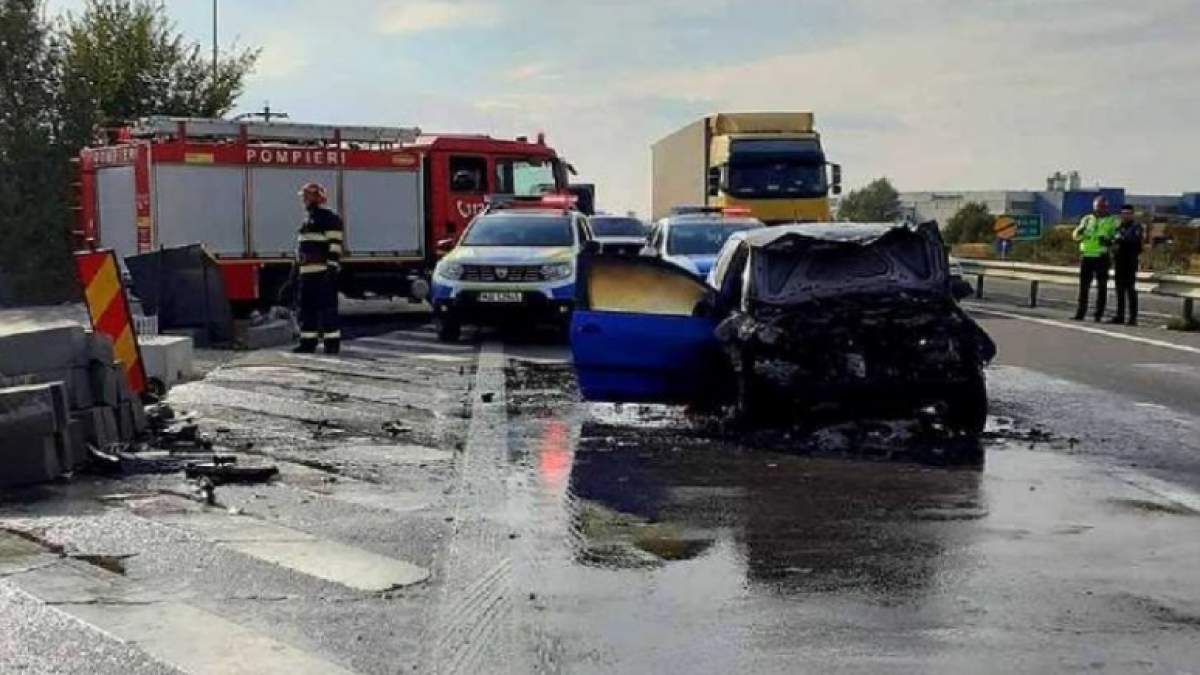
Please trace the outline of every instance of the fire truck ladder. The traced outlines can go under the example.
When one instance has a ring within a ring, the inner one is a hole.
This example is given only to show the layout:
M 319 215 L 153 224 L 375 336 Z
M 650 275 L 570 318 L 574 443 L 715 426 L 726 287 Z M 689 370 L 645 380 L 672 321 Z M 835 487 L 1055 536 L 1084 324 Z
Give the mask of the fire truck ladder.
M 259 121 L 237 121 L 214 118 L 201 118 L 153 116 L 140 119 L 131 128 L 131 135 L 138 138 L 177 137 L 182 134 L 186 138 L 233 139 L 242 137 L 257 142 L 325 143 L 342 142 L 398 145 L 415 142 L 422 132 L 418 127 L 355 126 L 320 125 L 285 122 Z

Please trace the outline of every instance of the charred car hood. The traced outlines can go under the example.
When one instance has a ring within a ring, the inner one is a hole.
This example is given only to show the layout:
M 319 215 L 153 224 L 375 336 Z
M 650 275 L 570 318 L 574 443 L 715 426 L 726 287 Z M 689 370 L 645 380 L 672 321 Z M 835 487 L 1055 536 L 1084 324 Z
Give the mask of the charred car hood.
M 748 233 L 746 240 L 750 247 L 754 282 L 749 290 L 751 303 L 781 308 L 820 300 L 851 296 L 906 293 L 939 295 L 949 293 L 948 265 L 936 224 L 878 223 L 809 223 L 760 229 Z

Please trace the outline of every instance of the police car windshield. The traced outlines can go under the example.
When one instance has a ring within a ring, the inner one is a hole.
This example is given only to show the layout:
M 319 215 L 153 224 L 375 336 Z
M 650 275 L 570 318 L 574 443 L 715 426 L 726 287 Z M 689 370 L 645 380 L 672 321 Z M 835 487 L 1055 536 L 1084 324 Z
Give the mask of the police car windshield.
M 476 220 L 467 233 L 462 243 L 468 246 L 522 246 L 533 247 L 570 246 L 574 243 L 570 219 L 565 217 L 545 217 L 510 215 L 505 214 L 485 217 Z
M 715 255 L 734 232 L 751 229 L 760 225 L 755 221 L 733 222 L 724 219 L 714 221 L 707 221 L 671 224 L 668 232 L 667 253 L 671 255 Z
M 590 218 L 590 223 L 595 236 L 614 236 L 645 237 L 647 230 L 646 225 L 636 218 L 620 217 L 597 217 Z

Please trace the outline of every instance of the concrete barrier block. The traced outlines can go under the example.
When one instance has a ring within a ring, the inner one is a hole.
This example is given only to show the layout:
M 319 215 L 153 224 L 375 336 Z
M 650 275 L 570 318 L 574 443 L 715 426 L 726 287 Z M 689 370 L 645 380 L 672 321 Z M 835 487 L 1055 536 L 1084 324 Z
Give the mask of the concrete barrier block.
M 112 339 L 106 335 L 92 332 L 88 334 L 88 348 L 87 352 L 89 361 L 97 361 L 103 363 L 111 363 L 115 361 L 115 354 Z
M 158 380 L 168 388 L 192 377 L 194 357 L 193 341 L 188 337 L 159 335 L 139 337 L 139 345 L 147 377 Z
M 119 364 L 115 362 L 100 363 L 95 361 L 88 368 L 92 394 L 92 405 L 114 407 L 120 403 L 120 387 L 124 380 L 124 375 Z
M 86 363 L 88 343 L 83 327 L 76 323 L 66 322 L 52 323 L 16 322 L 12 325 L 0 326 L 0 374 L 10 375 L 65 369 Z
M 62 434 L 58 433 L 41 435 L 17 435 L 0 437 L 0 486 L 8 487 L 43 482 L 58 478 L 63 472 L 59 459 L 59 444 Z
M 80 422 L 83 428 L 83 434 L 85 441 L 90 443 L 101 449 L 105 448 L 114 443 L 119 443 L 121 439 L 114 407 L 99 406 L 85 410 L 76 412 L 73 417 Z
M 7 376 L 0 376 L 0 387 L 16 386 L 57 382 L 62 382 L 64 389 L 64 394 L 70 409 L 81 409 L 94 406 L 88 369 L 84 366 L 74 366 L 74 367 L 38 372 Z
M 183 328 L 174 328 L 161 331 L 161 335 L 181 337 L 185 337 L 191 339 L 194 346 L 203 348 L 210 346 L 208 335 L 208 331 L 203 327 L 185 327 Z
M 81 468 L 87 464 L 90 456 L 88 450 L 85 426 L 79 418 L 72 418 L 68 424 L 65 435 L 66 441 L 66 460 L 63 464 L 63 468 L 68 471 L 73 471 Z
M 51 383 L 11 387 L 0 389 L 0 436 L 41 436 L 64 430 L 67 422 L 65 396 L 61 383 Z

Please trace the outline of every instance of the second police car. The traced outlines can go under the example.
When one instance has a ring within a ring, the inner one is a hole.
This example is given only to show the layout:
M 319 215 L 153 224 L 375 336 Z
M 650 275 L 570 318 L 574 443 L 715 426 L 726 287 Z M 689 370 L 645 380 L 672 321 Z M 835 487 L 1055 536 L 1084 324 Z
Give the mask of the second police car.
M 439 340 L 456 341 L 463 325 L 534 324 L 551 324 L 565 331 L 574 305 L 576 273 L 579 253 L 592 236 L 585 216 L 574 209 L 571 196 L 548 195 L 536 201 L 518 200 L 492 203 L 470 223 L 455 246 L 435 267 L 431 298 Z
M 671 215 L 656 222 L 648 235 L 646 246 L 641 251 L 642 256 L 659 258 L 684 269 L 702 279 L 707 276 L 724 243 L 733 233 L 761 227 L 763 223 L 749 215 L 749 210 L 735 208 L 691 207 L 680 207 Z

